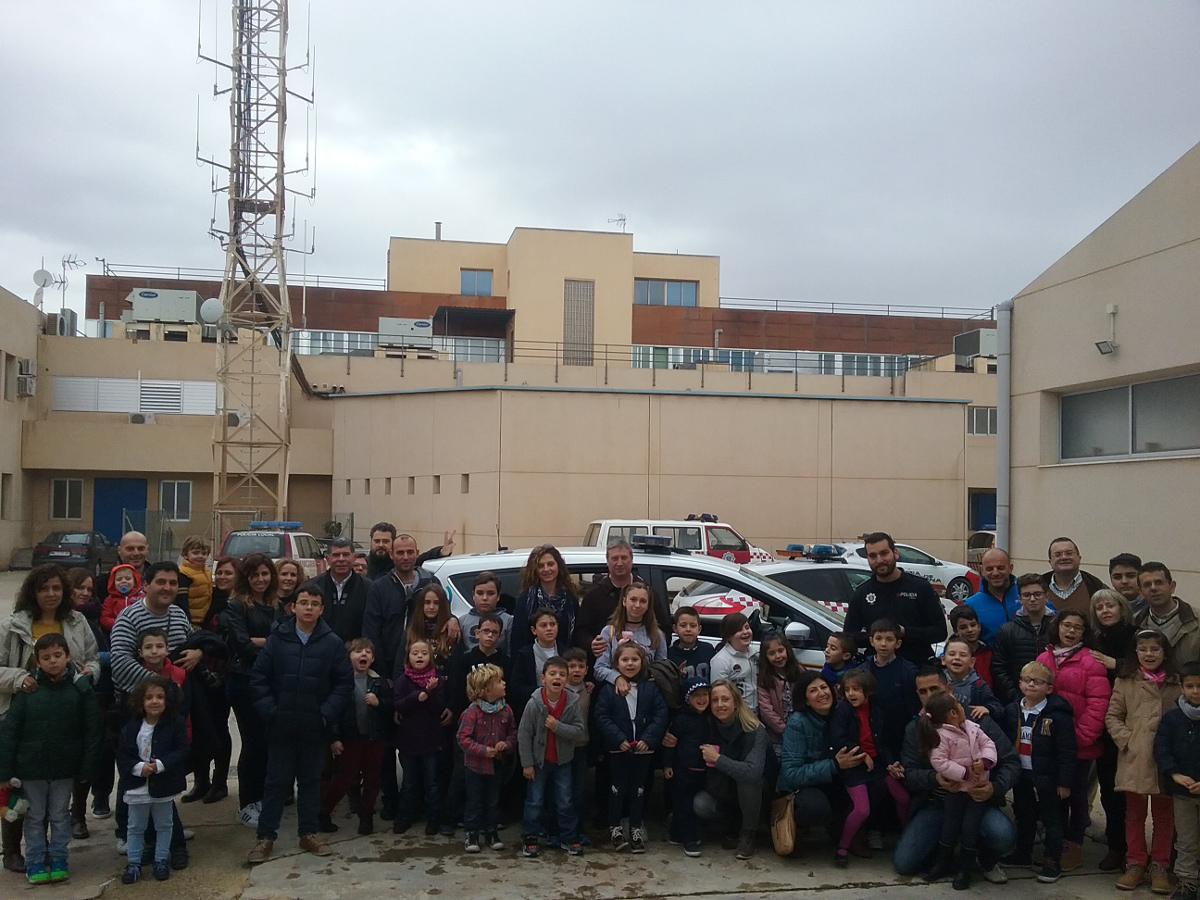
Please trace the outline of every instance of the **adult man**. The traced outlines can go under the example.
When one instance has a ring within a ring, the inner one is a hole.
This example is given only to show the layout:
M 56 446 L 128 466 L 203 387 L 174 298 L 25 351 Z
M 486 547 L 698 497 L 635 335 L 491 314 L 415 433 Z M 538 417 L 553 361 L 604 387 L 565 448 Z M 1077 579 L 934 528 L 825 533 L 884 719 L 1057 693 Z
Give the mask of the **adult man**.
M 1071 609 L 1079 611 L 1090 617 L 1090 601 L 1093 594 L 1104 587 L 1103 582 L 1095 576 L 1080 569 L 1081 555 L 1075 542 L 1070 537 L 1057 537 L 1049 544 L 1048 555 L 1052 569 L 1042 575 L 1043 584 L 1051 594 L 1051 599 L 1057 611 Z
M 936 773 L 918 749 L 917 725 L 915 720 L 907 726 L 900 764 L 889 765 L 889 774 L 901 779 L 913 798 L 909 823 L 897 842 L 893 858 L 894 869 L 902 876 L 921 872 L 938 843 L 942 820 L 942 799 L 947 793 L 961 790 L 960 784 Z M 996 805 L 1019 778 L 1020 764 L 1016 750 L 992 716 L 985 716 L 976 722 L 996 745 L 997 763 L 990 771 L 988 781 L 968 791 L 972 799 L 989 804 L 979 827 L 979 865 L 988 881 L 999 884 L 1007 883 L 1007 876 L 997 862 L 1009 853 L 1015 845 L 1015 825 Z M 936 666 L 920 670 L 916 678 L 917 693 L 922 703 L 934 694 L 949 691 L 944 671 Z
M 123 534 L 117 546 L 119 564 L 133 566 L 142 577 L 144 584 L 147 580 L 147 561 L 149 548 L 146 536 L 140 532 L 130 531 Z M 106 589 L 110 572 L 104 572 L 101 577 L 96 580 L 96 591 L 101 595 Z
M 1138 580 L 1142 562 L 1140 557 L 1131 553 L 1120 553 L 1110 559 L 1109 564 L 1109 575 L 1112 588 L 1125 597 L 1132 607 L 1135 616 L 1147 608 L 1147 602 L 1141 593 Z
M 413 597 L 419 589 L 435 580 L 432 574 L 417 565 L 417 546 L 414 538 L 407 534 L 398 534 L 392 544 L 393 570 L 371 583 L 362 622 L 362 634 L 371 640 L 375 646 L 376 670 L 392 679 L 404 671 L 404 635 L 412 615 Z M 448 632 L 456 642 L 459 634 L 458 621 L 452 617 L 447 624 Z
M 322 589 L 323 603 L 323 620 L 344 642 L 363 636 L 363 621 L 371 583 L 353 571 L 354 551 L 352 542 L 346 538 L 340 537 L 332 540 L 327 551 L 328 569 L 316 580 Z
M 1142 565 L 1139 571 L 1139 585 L 1148 607 L 1135 617 L 1135 625 L 1139 628 L 1152 628 L 1164 633 L 1171 647 L 1171 658 L 1176 667 L 1188 662 L 1200 660 L 1200 623 L 1192 606 L 1173 595 L 1177 586 L 1168 568 L 1161 562 L 1149 561 Z
M 976 611 L 981 627 L 980 640 L 988 647 L 992 646 L 997 630 L 1015 615 L 1019 607 L 1015 577 L 1013 575 L 1013 565 L 1007 552 L 999 548 L 993 548 L 986 551 L 982 557 L 980 567 L 983 580 L 980 591 L 968 598 L 964 603 Z
M 1049 618 L 1046 608 L 1048 596 L 1040 575 L 1028 572 L 1017 579 L 1018 596 L 1021 607 L 1010 622 L 1005 623 L 997 632 L 993 647 L 992 662 L 993 692 L 1006 704 L 1020 699 L 1019 681 L 1021 667 L 1035 660 L 1048 646 Z
M 606 546 L 607 575 L 596 582 L 584 593 L 576 620 L 573 641 L 574 645 L 588 651 L 593 659 L 604 651 L 604 642 L 600 634 L 616 609 L 622 589 L 635 580 L 631 545 L 623 539 L 615 539 Z M 654 613 L 660 630 L 670 633 L 670 612 L 665 598 L 655 596 L 654 601 Z
M 391 553 L 392 545 L 397 533 L 395 526 L 387 522 L 380 522 L 372 527 L 370 536 L 371 546 L 367 574 L 368 579 L 374 580 L 388 573 L 394 567 Z M 456 530 L 444 532 L 443 544 L 417 557 L 416 565 L 419 567 L 430 560 L 452 555 L 455 547 Z
M 898 556 L 892 536 L 883 532 L 875 532 L 864 537 L 865 550 L 873 575 L 856 589 L 851 599 L 844 624 L 844 631 L 856 635 L 860 647 L 869 646 L 867 630 L 878 619 L 891 618 L 900 625 L 903 633 L 898 655 L 920 666 L 926 664 L 933 654 L 932 645 L 945 639 L 947 635 L 947 620 L 939 599 L 927 580 L 906 572 L 897 566 Z

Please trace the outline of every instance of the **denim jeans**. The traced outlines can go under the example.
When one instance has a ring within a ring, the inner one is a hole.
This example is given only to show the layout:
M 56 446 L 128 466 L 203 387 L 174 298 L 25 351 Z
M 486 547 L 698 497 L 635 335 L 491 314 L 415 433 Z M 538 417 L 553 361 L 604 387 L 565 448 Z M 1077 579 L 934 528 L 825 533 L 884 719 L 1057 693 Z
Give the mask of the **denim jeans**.
M 137 803 L 128 805 L 127 857 L 130 864 L 140 865 L 144 847 L 145 832 L 149 822 L 153 821 L 156 837 L 154 862 L 168 862 L 175 815 L 174 802 L 172 798 L 166 798 L 147 803 Z
M 296 806 L 298 817 L 298 835 L 303 836 L 316 833 L 319 827 L 320 779 L 322 765 L 327 745 L 322 742 L 272 742 L 268 747 L 266 779 L 262 808 L 256 835 L 275 841 L 277 837 L 285 799 L 290 794 L 294 783 L 296 787 Z
M 930 857 L 936 848 L 940 837 L 943 814 L 941 807 L 927 803 L 913 815 L 900 837 L 893 854 L 893 867 L 899 875 L 913 875 L 923 870 Z M 1016 830 L 1013 824 L 999 808 L 989 805 L 983 815 L 979 828 L 979 848 L 982 866 L 988 868 L 997 861 L 1011 852 L 1016 840 Z M 797 799 L 797 812 L 801 808 Z
M 463 773 L 465 784 L 465 809 L 463 821 L 464 828 L 468 833 L 489 831 L 497 828 L 500 821 L 500 811 L 499 802 L 503 776 L 497 772 L 491 775 L 479 774 L 464 766 Z
M 441 827 L 441 797 L 439 784 L 440 762 L 439 753 L 433 753 L 418 755 L 401 754 L 402 782 L 399 792 L 399 801 L 396 822 L 405 825 L 411 825 L 415 817 L 417 791 L 419 787 L 423 789 L 425 804 L 425 814 L 427 826 Z
M 579 832 L 579 822 L 572 798 L 572 765 L 568 763 L 559 764 L 545 763 L 534 768 L 534 779 L 527 782 L 522 827 L 523 836 L 538 835 L 541 827 L 541 814 L 546 798 L 548 784 L 552 783 L 561 841 L 568 843 L 577 839 Z
M 28 780 L 23 782 L 22 789 L 29 803 L 29 808 L 24 820 L 25 855 L 28 864 L 43 864 L 46 859 L 67 859 L 71 828 L 70 806 L 74 784 L 73 778 L 51 780 Z M 50 831 L 49 847 L 46 840 L 47 823 Z

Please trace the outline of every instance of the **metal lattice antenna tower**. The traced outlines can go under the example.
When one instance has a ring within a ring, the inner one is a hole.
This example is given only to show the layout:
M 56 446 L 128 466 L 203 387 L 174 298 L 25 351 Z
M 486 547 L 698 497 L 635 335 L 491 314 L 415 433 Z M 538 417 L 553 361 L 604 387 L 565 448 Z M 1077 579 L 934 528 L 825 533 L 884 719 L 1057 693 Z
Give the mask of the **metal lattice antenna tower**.
M 291 368 L 291 318 L 285 262 L 286 221 L 284 148 L 286 135 L 288 0 L 232 0 L 233 45 L 230 64 L 201 56 L 229 69 L 231 134 L 228 193 L 229 230 L 211 229 L 227 250 L 220 296 L 223 312 L 219 329 L 217 368 L 218 394 L 214 441 L 214 515 L 217 538 L 237 519 L 269 508 L 278 519 L 287 518 L 290 445 L 289 394 Z

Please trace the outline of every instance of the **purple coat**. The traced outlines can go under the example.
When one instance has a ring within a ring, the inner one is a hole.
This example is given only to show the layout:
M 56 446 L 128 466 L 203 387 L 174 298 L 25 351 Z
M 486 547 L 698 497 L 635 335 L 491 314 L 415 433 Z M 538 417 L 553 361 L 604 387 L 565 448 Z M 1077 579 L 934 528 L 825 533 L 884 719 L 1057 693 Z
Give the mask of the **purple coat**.
M 443 748 L 445 741 L 445 730 L 441 723 L 441 714 L 446 708 L 445 678 L 439 677 L 437 686 L 429 693 L 428 699 L 422 702 L 418 699 L 422 689 L 402 673 L 394 681 L 394 708 L 399 717 L 399 723 L 393 734 L 392 744 L 403 755 L 420 756 L 438 752 Z

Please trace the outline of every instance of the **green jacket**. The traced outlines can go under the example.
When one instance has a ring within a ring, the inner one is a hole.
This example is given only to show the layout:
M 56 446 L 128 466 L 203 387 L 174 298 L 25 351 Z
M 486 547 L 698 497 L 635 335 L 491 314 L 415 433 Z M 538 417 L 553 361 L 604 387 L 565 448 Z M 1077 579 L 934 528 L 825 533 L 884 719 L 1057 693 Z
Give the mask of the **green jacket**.
M 15 777 L 25 780 L 52 780 L 85 777 L 95 769 L 101 734 L 98 706 L 89 678 L 80 675 L 72 662 L 60 681 L 54 682 L 39 669 L 33 673 L 38 682 L 38 688 L 31 693 L 17 692 L 0 725 L 0 782 Z

